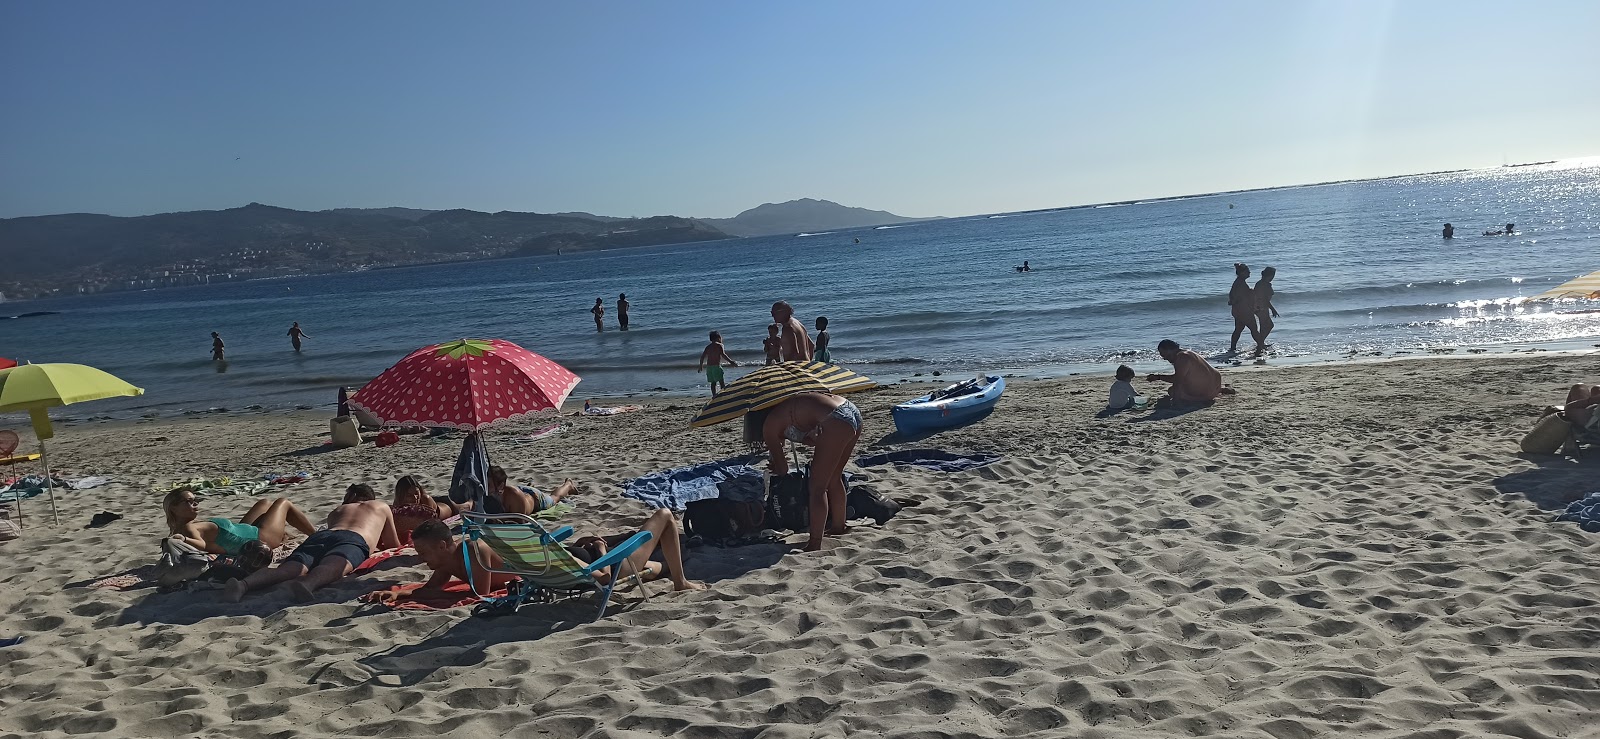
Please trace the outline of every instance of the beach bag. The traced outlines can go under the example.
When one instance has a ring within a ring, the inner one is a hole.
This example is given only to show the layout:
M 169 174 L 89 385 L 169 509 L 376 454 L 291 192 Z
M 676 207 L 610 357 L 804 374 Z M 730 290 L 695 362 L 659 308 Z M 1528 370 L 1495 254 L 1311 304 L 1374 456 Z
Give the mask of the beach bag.
M 213 561 L 210 555 L 181 540 L 169 537 L 162 540 L 162 552 L 155 571 L 155 580 L 160 588 L 173 588 L 201 577 L 211 568 Z
M 273 557 L 272 549 L 259 540 L 247 541 L 237 556 L 218 558 L 205 573 L 204 579 L 213 582 L 225 582 L 230 579 L 241 579 L 271 564 Z
M 869 488 L 859 487 L 855 489 L 847 489 L 847 518 L 872 518 L 878 525 L 883 525 L 901 510 L 901 504 Z
M 776 529 L 785 529 L 796 532 L 804 532 L 809 530 L 809 480 L 807 472 L 794 471 L 784 476 L 772 477 L 770 481 L 765 513 L 766 526 Z
M 728 501 L 713 498 L 690 502 L 685 507 L 684 517 L 686 532 L 692 536 L 697 536 L 707 543 L 718 543 L 733 537 L 736 529 L 735 522 L 730 514 Z
M 1551 413 L 1540 420 L 1531 431 L 1524 436 L 1519 445 L 1522 452 L 1532 454 L 1553 454 L 1558 452 L 1570 436 L 1572 424 L 1557 413 Z

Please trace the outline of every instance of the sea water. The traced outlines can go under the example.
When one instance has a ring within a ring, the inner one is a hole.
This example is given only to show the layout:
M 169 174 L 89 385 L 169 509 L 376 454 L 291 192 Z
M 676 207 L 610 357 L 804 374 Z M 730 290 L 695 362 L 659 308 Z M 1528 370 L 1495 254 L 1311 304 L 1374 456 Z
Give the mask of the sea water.
M 1483 347 L 1587 347 L 1600 342 L 1600 314 L 1575 312 L 1600 305 L 1527 303 L 1520 300 L 1600 267 L 1600 167 L 1582 161 L 1050 211 L 966 217 L 899 226 L 146 291 L 4 303 L 0 315 L 59 310 L 58 314 L 0 321 L 0 355 L 36 362 L 80 362 L 104 368 L 148 390 L 142 398 L 101 402 L 72 415 L 157 413 L 329 404 L 340 385 L 360 385 L 419 346 L 465 337 L 507 339 L 558 361 L 583 377 L 577 396 L 704 391 L 704 377 L 694 369 L 710 330 L 719 330 L 736 360 L 757 365 L 773 300 L 788 300 L 809 328 L 817 315 L 829 317 L 834 360 L 879 380 L 999 371 L 1030 375 L 1110 371 L 1120 362 L 1142 370 L 1160 367 L 1153 346 L 1169 337 L 1223 363 L 1232 323 L 1226 301 L 1235 262 L 1277 267 L 1275 304 L 1281 313 L 1268 363 Z M 631 331 L 618 331 L 614 304 L 619 292 L 629 295 Z M 226 366 L 209 361 L 211 330 L 227 341 Z M 286 332 L 296 320 L 308 334 L 303 353 L 293 353 Z M 606 331 L 596 333 L 589 310 L 598 296 L 607 306 Z M 1510 222 L 1517 224 L 1513 236 L 1481 236 Z M 1456 239 L 1440 239 L 1443 223 L 1454 223 Z M 1034 271 L 1014 270 L 1027 259 Z

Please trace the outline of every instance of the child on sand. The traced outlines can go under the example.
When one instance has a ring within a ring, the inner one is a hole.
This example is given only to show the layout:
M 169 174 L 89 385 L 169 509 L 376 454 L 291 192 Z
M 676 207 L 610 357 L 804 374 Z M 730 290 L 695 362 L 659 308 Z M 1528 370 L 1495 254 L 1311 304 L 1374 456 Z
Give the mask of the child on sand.
M 777 364 L 781 362 L 782 341 L 779 334 L 781 329 L 780 324 L 774 323 L 769 325 L 769 335 L 764 342 L 764 347 L 767 365 Z
M 1125 409 L 1133 405 L 1137 393 L 1131 384 L 1131 380 L 1135 377 L 1135 371 L 1127 365 L 1119 365 L 1115 375 L 1116 379 L 1111 386 L 1107 410 L 1115 411 Z
M 701 355 L 697 371 L 705 371 L 713 394 L 726 387 L 722 365 L 739 366 L 726 352 L 720 332 L 712 330 L 709 335 L 710 342 L 704 349 Z
M 819 316 L 814 323 L 818 333 L 815 342 L 815 353 L 814 358 L 818 361 L 831 364 L 831 353 L 829 352 L 830 336 L 827 329 L 828 319 L 823 316 Z

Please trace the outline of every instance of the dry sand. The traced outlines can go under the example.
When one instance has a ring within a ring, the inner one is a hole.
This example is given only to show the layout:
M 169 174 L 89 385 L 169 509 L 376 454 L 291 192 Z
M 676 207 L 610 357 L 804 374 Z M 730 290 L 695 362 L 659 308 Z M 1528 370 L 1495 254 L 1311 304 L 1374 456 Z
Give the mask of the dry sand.
M 1600 735 L 1600 537 L 1552 520 L 1551 509 L 1600 486 L 1600 454 L 1583 462 L 1518 457 L 1515 444 L 1543 406 L 1600 367 L 1592 355 L 1412 361 L 1227 373 L 1241 394 L 1197 413 L 1095 418 L 1109 382 L 1102 377 L 1016 384 L 991 419 L 911 445 L 1002 452 L 1005 462 L 958 475 L 878 468 L 867 471 L 880 492 L 925 500 L 881 528 L 866 525 L 818 555 L 792 554 L 777 546 L 693 550 L 688 573 L 715 590 L 640 601 L 628 593 L 604 620 L 590 624 L 591 601 L 528 607 L 515 616 L 486 621 L 465 612 L 398 612 L 358 604 L 359 593 L 426 576 L 413 559 L 340 583 L 304 606 L 277 590 L 225 605 L 216 594 L 92 589 L 82 583 L 152 562 L 161 530 L 157 490 L 188 476 L 309 469 L 317 479 L 283 491 L 319 519 L 349 482 L 368 481 L 387 491 L 398 474 L 417 471 L 442 484 L 459 442 L 407 438 L 398 446 L 319 453 L 326 417 L 273 415 L 124 425 L 84 424 L 61 430 L 53 455 L 63 470 L 114 475 L 120 484 L 63 495 L 64 525 L 30 527 L 22 540 L 0 544 L 0 636 L 26 635 L 24 644 L 0 649 L 0 734 L 7 736 L 678 736 L 689 737 L 932 736 L 1571 737 Z M 573 522 L 582 531 L 621 531 L 647 511 L 617 494 L 621 482 L 639 474 L 739 451 L 737 428 L 687 429 L 695 403 L 677 399 L 625 416 L 572 418 L 570 431 L 529 444 L 492 434 L 490 453 L 516 475 L 546 485 L 567 475 L 583 482 Z M 892 429 L 888 408 L 908 387 L 859 396 L 872 443 Z M 238 516 L 249 501 L 210 498 L 205 513 Z M 82 528 L 103 507 L 126 517 L 100 530 Z M 48 506 L 29 500 L 34 523 Z

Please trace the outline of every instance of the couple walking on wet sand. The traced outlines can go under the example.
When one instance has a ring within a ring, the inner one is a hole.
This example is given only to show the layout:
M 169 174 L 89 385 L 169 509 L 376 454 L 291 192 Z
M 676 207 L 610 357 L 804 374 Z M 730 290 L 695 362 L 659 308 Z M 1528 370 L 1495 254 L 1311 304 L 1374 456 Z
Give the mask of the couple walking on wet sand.
M 1236 278 L 1229 292 L 1229 304 L 1235 324 L 1231 339 L 1229 353 L 1237 353 L 1239 340 L 1244 330 L 1248 329 L 1256 344 L 1255 351 L 1259 356 L 1269 345 L 1266 340 L 1275 326 L 1274 319 L 1279 315 L 1272 303 L 1273 292 L 1272 281 L 1275 276 L 1275 269 L 1271 267 L 1264 268 L 1255 287 L 1249 286 L 1250 269 L 1245 263 L 1235 263 Z

